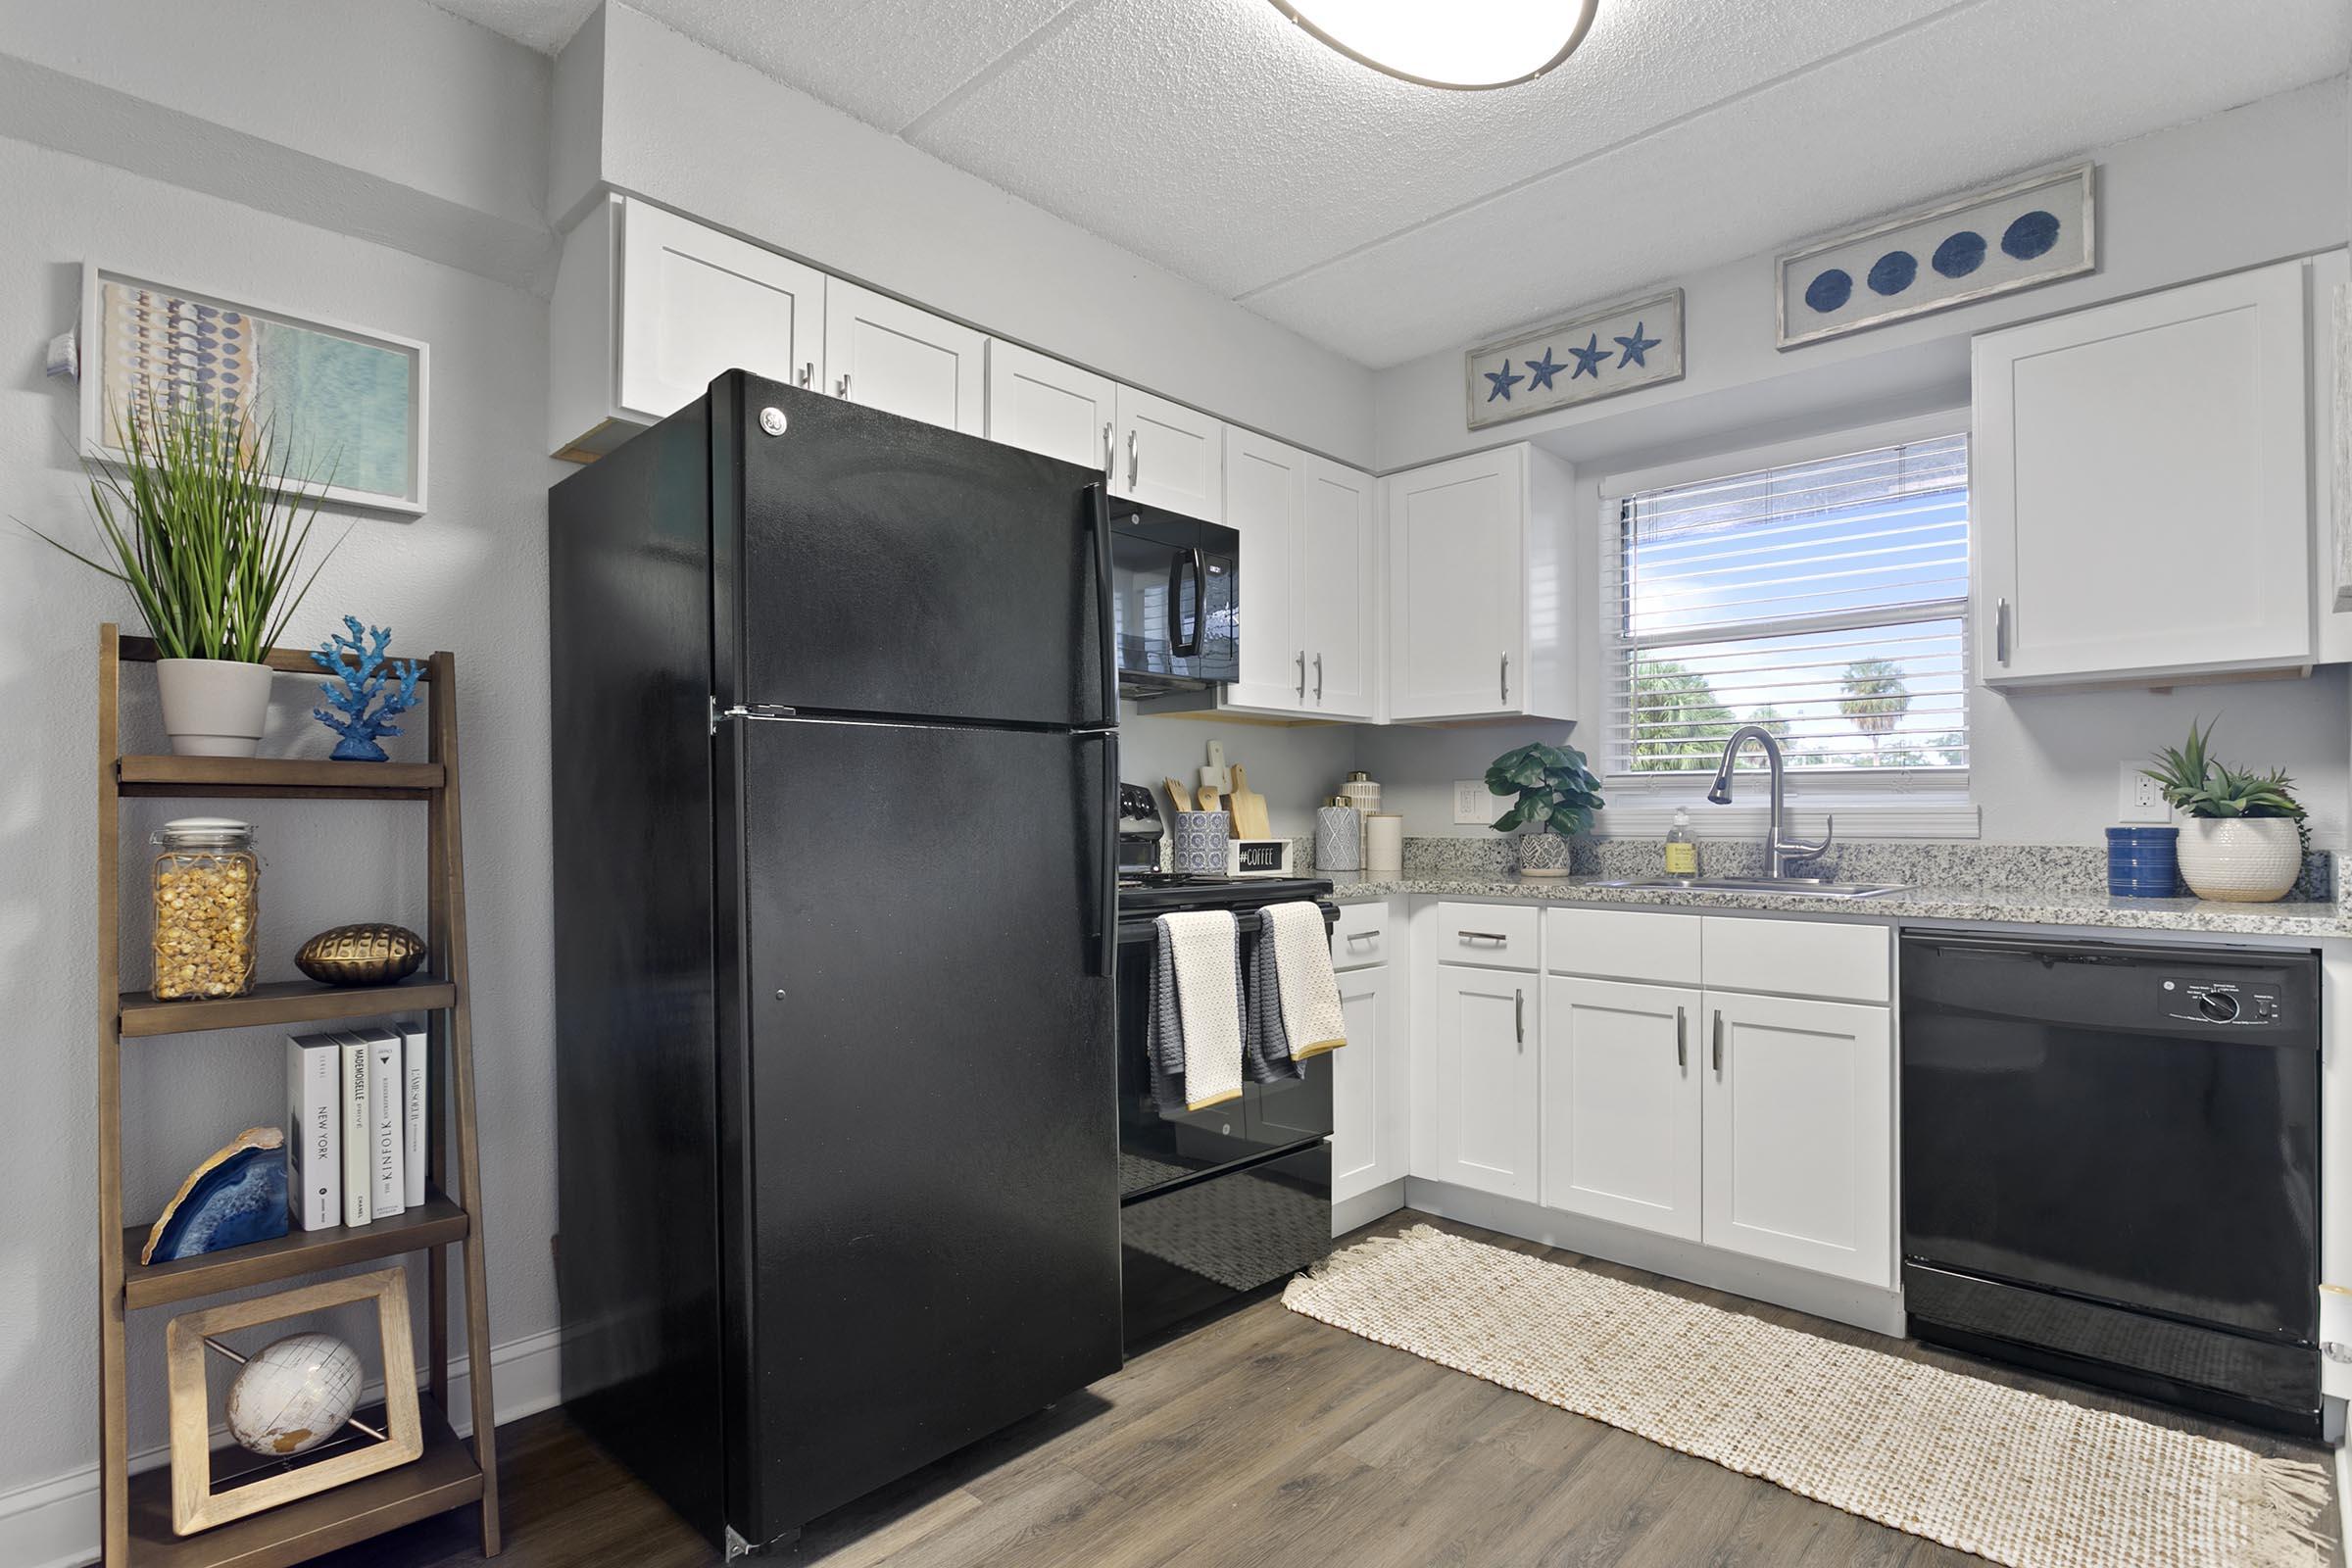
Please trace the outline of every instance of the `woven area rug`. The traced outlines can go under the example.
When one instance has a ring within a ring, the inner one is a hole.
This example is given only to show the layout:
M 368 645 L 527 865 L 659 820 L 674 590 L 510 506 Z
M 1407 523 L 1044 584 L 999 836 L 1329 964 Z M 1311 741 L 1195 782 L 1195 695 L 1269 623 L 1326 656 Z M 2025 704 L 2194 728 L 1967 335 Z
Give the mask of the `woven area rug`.
M 1804 1333 L 1424 1226 L 1345 1249 L 1285 1290 L 1290 1309 L 1891 1527 L 2017 1568 L 2318 1568 L 2330 1562 L 2329 1539 L 2317 1529 L 2331 1498 L 2327 1470 Z

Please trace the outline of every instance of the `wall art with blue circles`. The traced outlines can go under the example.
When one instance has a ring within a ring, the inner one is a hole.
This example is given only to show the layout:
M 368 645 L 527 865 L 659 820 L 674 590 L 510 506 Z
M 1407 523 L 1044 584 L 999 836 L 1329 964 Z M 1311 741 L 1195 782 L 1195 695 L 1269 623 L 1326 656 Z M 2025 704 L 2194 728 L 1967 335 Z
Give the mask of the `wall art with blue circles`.
M 1869 225 L 1857 231 L 1799 249 L 1779 259 L 1779 347 L 1786 349 L 2095 270 L 2094 165 L 2087 165 L 2009 183 Z

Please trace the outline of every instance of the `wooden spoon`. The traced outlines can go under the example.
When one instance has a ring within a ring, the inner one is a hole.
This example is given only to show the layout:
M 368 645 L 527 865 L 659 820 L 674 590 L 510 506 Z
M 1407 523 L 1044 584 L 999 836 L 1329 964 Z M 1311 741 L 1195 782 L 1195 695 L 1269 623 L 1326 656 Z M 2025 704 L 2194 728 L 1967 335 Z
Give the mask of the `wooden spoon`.
M 1194 798 L 1192 792 L 1178 780 L 1170 776 L 1162 780 L 1174 809 L 1180 812 L 1188 812 L 1194 809 Z

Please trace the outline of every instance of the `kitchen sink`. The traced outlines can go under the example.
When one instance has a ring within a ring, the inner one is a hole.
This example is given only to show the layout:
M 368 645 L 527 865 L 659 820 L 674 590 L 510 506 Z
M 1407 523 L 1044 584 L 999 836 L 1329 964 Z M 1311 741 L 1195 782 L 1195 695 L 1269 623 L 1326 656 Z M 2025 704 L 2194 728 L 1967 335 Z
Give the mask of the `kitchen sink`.
M 1654 877 L 1595 881 L 1584 884 L 1590 887 L 1656 892 L 1711 892 L 1856 900 L 1901 891 L 1911 884 L 1851 883 L 1802 877 L 1710 877 L 1689 878 Z

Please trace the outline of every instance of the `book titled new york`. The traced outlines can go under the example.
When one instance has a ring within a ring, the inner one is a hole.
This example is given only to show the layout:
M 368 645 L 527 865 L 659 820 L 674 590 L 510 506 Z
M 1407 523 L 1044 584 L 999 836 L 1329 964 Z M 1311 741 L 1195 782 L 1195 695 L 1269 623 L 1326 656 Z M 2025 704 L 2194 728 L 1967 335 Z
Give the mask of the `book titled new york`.
M 369 1154 L 373 1122 L 369 1112 L 370 1042 L 365 1035 L 346 1032 L 333 1035 L 339 1054 L 339 1068 L 343 1191 L 343 1223 L 348 1226 L 369 1225 L 373 1216 L 371 1160 Z
M 343 1223 L 341 1150 L 340 1048 L 332 1035 L 291 1035 L 287 1041 L 287 1143 L 290 1206 L 295 1227 L 307 1231 L 332 1228 Z
M 402 1036 L 392 1029 L 377 1027 L 366 1030 L 369 1049 L 368 1097 L 371 1217 L 388 1218 L 405 1212 L 406 1092 Z
M 427 1140 L 428 1115 L 427 1106 L 429 1045 L 422 1020 L 405 1020 L 398 1026 L 402 1037 L 404 1069 L 406 1073 L 404 1160 L 405 1198 L 408 1207 L 420 1208 L 425 1200 L 428 1164 Z

